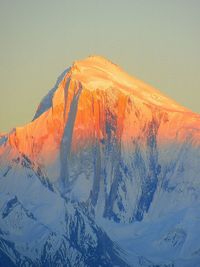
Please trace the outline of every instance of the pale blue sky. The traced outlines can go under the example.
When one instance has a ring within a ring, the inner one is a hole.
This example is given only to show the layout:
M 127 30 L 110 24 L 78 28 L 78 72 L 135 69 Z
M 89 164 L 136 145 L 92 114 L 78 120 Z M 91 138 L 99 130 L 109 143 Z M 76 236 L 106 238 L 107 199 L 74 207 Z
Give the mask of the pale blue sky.
M 91 0 L 56 0 L 0 0 L 0 63 L 0 132 L 9 130 L 13 127 L 22 125 L 30 121 L 41 99 L 54 84 L 58 75 L 75 60 L 87 57 L 92 54 L 102 55 L 118 64 L 128 72 L 133 75 L 156 87 L 193 111 L 200 112 L 200 26 L 200 1 L 196 0 Z

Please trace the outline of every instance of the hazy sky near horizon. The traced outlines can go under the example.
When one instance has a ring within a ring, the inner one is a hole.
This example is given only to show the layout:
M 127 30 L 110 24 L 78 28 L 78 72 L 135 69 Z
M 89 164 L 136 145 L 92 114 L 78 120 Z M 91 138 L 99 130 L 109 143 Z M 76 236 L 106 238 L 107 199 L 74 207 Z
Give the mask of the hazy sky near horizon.
M 75 60 L 84 58 L 93 54 L 102 55 L 119 65 L 130 74 L 154 86 L 181 104 L 200 114 L 200 0 L 81 0 L 34 0 L 0 0 L 0 132 L 9 130 L 13 127 L 21 126 L 31 120 L 41 99 L 53 86 L 60 73 Z

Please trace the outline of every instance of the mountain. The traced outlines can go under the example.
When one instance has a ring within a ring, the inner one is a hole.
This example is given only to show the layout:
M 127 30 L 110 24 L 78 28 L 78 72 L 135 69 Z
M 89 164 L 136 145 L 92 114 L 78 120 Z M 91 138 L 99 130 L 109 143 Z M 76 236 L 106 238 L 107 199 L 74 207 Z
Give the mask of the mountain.
M 0 200 L 1 206 L 0 229 L 0 262 L 4 266 L 149 266 L 194 267 L 200 265 L 200 242 L 198 236 L 200 232 L 199 220 L 200 186 L 200 116 L 181 106 L 152 87 L 127 74 L 115 64 L 99 56 L 93 56 L 81 61 L 77 61 L 60 75 L 55 85 L 41 102 L 32 121 L 23 127 L 15 128 L 9 133 L 0 135 Z

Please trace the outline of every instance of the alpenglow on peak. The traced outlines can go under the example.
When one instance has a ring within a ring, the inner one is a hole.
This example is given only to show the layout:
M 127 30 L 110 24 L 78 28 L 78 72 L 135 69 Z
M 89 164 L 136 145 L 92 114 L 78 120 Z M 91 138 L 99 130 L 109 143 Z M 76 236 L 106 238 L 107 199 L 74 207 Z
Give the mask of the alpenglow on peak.
M 138 267 L 167 266 L 182 267 L 199 266 L 200 259 L 199 222 L 200 192 L 200 116 L 181 106 L 152 87 L 129 75 L 116 65 L 99 56 L 93 56 L 76 62 L 59 76 L 55 85 L 42 100 L 32 121 L 23 127 L 17 127 L 9 134 L 0 134 L 0 266 L 79 266 L 88 267 L 101 266 Z

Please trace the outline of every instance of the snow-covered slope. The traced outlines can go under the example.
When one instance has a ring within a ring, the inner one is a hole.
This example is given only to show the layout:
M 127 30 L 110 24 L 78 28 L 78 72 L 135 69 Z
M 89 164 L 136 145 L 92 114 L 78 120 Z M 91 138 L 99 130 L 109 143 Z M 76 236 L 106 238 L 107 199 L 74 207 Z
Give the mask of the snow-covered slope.
M 18 157 L 12 159 L 7 168 L 1 170 L 0 193 L 0 266 L 100 266 L 126 266 L 125 262 L 118 257 L 119 249 L 95 223 L 86 212 L 84 208 L 63 198 L 60 194 L 49 182 L 40 169 L 35 169 L 34 164 L 24 155 L 18 155 Z M 106 250 L 102 244 L 106 243 Z
M 127 259 L 130 266 L 183 266 L 198 266 L 200 262 L 200 241 L 196 238 L 200 232 L 198 213 L 200 201 L 200 115 L 193 113 L 162 94 L 157 90 L 130 76 L 117 66 L 102 57 L 94 56 L 76 62 L 61 74 L 54 87 L 42 100 L 32 122 L 5 135 L 0 135 L 0 158 L 1 218 L 0 225 L 2 241 L 2 259 L 16 263 L 20 255 L 23 261 L 42 265 L 59 264 L 69 266 L 115 266 L 113 265 L 125 266 Z M 19 216 L 21 223 L 13 224 Z M 36 252 L 38 238 L 40 244 Z M 113 242 L 117 243 L 117 248 Z

